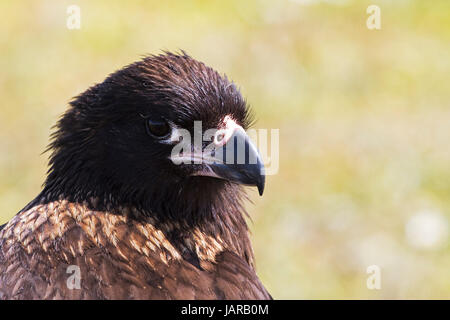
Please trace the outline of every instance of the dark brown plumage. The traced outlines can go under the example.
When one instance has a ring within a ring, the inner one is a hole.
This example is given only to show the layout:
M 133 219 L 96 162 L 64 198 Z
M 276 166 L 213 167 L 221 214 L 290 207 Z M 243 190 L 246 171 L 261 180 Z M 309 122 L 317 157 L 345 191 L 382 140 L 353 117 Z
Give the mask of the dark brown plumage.
M 50 147 L 52 151 L 48 176 L 41 193 L 0 230 L 0 299 L 271 299 L 255 272 L 253 254 L 242 201 L 246 198 L 240 184 L 257 185 L 261 193 L 265 182 L 259 157 L 257 164 L 228 165 L 207 163 L 184 165 L 176 165 L 168 159 L 174 143 L 160 136 L 167 130 L 170 135 L 179 127 L 193 133 L 195 120 L 202 121 L 203 129 L 228 127 L 225 119 L 232 119 L 237 128 L 247 128 L 250 121 L 247 107 L 235 85 L 210 68 L 186 55 L 166 53 L 158 56 L 150 56 L 110 75 L 105 81 L 92 87 L 72 101 L 68 110 L 59 122 Z M 77 266 L 80 271 L 80 289 L 69 287 L 67 282 L 72 273 L 68 272 L 68 266 Z M 231 133 L 244 136 L 242 129 Z

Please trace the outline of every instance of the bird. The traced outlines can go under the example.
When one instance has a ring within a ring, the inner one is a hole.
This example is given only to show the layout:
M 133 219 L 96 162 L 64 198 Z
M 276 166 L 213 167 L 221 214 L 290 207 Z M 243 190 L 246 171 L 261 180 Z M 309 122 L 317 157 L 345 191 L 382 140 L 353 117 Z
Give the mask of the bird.
M 264 300 L 272 298 L 256 273 L 254 254 L 247 222 L 250 218 L 245 208 L 248 186 L 257 187 L 261 196 L 265 185 L 264 165 L 260 154 L 245 131 L 254 123 L 254 114 L 235 83 L 209 66 L 193 58 L 184 51 L 147 55 L 107 76 L 103 82 L 95 84 L 69 101 L 68 107 L 55 125 L 47 151 L 50 153 L 48 171 L 40 193 L 0 230 L 0 299 L 69 299 L 73 300 L 124 299 L 166 300 L 179 299 L 235 299 Z M 235 141 L 242 141 L 244 147 L 236 148 Z

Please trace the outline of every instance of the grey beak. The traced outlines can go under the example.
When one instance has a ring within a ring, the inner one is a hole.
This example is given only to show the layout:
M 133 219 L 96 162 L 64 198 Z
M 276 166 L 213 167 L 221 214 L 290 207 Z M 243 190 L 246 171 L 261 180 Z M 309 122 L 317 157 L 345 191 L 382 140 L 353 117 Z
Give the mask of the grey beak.
M 205 163 L 209 170 L 197 172 L 195 175 L 213 176 L 239 184 L 257 187 L 260 195 L 263 194 L 265 183 L 265 169 L 259 153 L 243 129 L 235 131 L 226 144 L 218 148 L 215 148 L 209 151 L 205 151 L 208 155 L 209 162 Z

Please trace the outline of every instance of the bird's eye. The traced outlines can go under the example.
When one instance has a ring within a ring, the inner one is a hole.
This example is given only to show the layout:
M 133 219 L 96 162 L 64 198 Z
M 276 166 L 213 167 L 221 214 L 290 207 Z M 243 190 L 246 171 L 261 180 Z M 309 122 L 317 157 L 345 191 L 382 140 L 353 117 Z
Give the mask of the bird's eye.
M 169 124 L 165 121 L 163 120 L 157 121 L 151 120 L 147 120 L 146 122 L 147 126 L 147 130 L 150 135 L 160 138 L 167 136 L 170 132 L 170 128 Z

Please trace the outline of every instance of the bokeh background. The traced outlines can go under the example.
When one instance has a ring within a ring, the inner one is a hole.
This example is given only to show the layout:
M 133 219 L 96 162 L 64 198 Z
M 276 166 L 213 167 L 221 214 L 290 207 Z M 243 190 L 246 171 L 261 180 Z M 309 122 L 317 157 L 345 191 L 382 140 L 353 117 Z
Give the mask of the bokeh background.
M 350 1 L 315 0 L 277 1 L 89 1 L 85 0 L 33 1 L 1 0 L 0 9 L 0 223 L 6 222 L 39 192 L 46 173 L 47 154 L 43 154 L 53 125 L 66 108 L 69 100 L 113 71 L 149 53 L 182 49 L 234 79 L 254 109 L 258 120 L 254 128 L 280 129 L 280 166 L 278 174 L 268 177 L 265 195 L 260 199 L 254 190 L 249 190 L 254 204 L 248 204 L 259 275 L 270 292 L 278 299 L 327 298 L 347 299 L 450 298 L 450 263 L 448 229 L 450 208 L 450 0 Z M 381 31 L 366 28 L 367 8 L 371 3 L 381 7 Z M 81 30 L 68 30 L 66 8 L 73 3 L 81 7 Z M 381 290 L 369 290 L 366 285 L 370 264 L 381 267 Z

